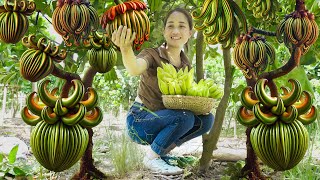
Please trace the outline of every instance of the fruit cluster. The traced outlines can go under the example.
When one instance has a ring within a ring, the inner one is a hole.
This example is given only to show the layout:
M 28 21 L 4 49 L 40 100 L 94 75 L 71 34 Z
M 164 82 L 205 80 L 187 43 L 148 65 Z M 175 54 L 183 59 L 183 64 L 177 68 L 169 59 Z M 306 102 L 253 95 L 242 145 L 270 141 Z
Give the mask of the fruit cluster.
M 272 168 L 278 170 L 286 170 L 290 169 L 300 162 L 308 148 L 308 143 L 309 137 L 307 129 L 303 126 L 315 121 L 317 117 L 317 111 L 316 107 L 312 105 L 312 98 L 310 93 L 302 90 L 301 84 L 297 80 L 291 79 L 289 81 L 292 86 L 291 90 L 286 87 L 282 87 L 283 94 L 277 97 L 272 97 L 267 94 L 265 88 L 267 81 L 266 79 L 261 79 L 257 81 L 253 92 L 249 86 L 244 89 L 241 95 L 241 100 L 242 104 L 237 114 L 237 118 L 240 123 L 246 126 L 253 127 L 250 136 L 252 146 L 258 157 L 266 164 Z
M 96 10 L 90 4 L 87 0 L 58 0 L 57 5 L 52 15 L 52 24 L 57 33 L 61 35 L 64 41 L 67 46 L 71 46 L 72 44 L 70 41 L 73 37 L 75 45 L 80 45 L 81 39 L 85 39 L 89 35 L 91 30 L 97 28 L 99 17 Z
M 280 42 L 284 42 L 287 47 L 288 47 L 291 52 L 293 48 L 293 44 L 298 46 L 302 45 L 302 55 L 306 53 L 312 44 L 315 43 L 318 37 L 319 33 L 319 29 L 317 24 L 315 20 L 315 15 L 306 10 L 304 11 L 295 11 L 285 17 L 285 19 L 278 25 L 276 33 L 278 41 Z
M 136 38 L 133 43 L 133 47 L 137 50 L 141 50 L 140 49 L 143 43 L 149 39 L 150 33 L 150 22 L 148 17 L 144 11 L 147 7 L 145 3 L 141 1 L 137 0 L 132 0 L 134 1 L 120 2 L 118 5 L 110 7 L 102 16 L 100 22 L 103 28 L 107 28 L 107 32 L 110 36 L 120 25 L 126 26 L 136 33 Z M 108 24 L 108 29 L 107 27 Z
M 54 62 L 58 63 L 65 59 L 67 54 L 65 50 L 60 51 L 58 46 L 54 46 L 50 40 L 46 45 L 46 38 L 42 37 L 37 41 L 35 41 L 35 35 L 31 34 L 32 35 L 26 36 L 22 39 L 22 44 L 28 48 L 20 57 L 20 72 L 22 77 L 32 82 L 38 81 L 52 73 L 54 66 Z
M 27 98 L 27 105 L 21 112 L 21 116 L 24 122 L 35 127 L 32 131 L 30 140 L 32 151 L 39 163 L 48 169 L 57 172 L 62 171 L 69 168 L 77 162 L 84 153 L 87 147 L 89 139 L 89 135 L 86 128 L 91 128 L 99 124 L 103 118 L 102 110 L 97 106 L 98 100 L 98 96 L 96 92 L 93 88 L 88 88 L 88 97 L 86 100 L 82 100 L 84 96 L 85 92 L 84 86 L 80 80 L 72 80 L 74 91 L 69 97 L 65 98 L 55 95 L 58 89 L 59 88 L 54 88 L 49 94 L 47 87 L 49 80 L 46 80 L 39 83 L 38 88 L 38 93 L 32 92 Z
M 247 34 L 243 34 L 237 39 L 233 54 L 234 56 L 234 61 L 237 66 L 241 69 L 246 78 L 251 79 L 249 78 L 253 78 L 248 74 L 252 74 L 251 73 L 250 71 L 254 71 L 256 73 L 260 72 L 265 70 L 268 64 L 272 64 L 274 62 L 275 58 L 275 49 L 268 43 L 264 37 L 258 36 L 253 36 L 253 37 Z
M 36 6 L 34 2 L 25 0 L 16 0 L 12 3 L 8 0 L 4 0 L 4 5 L 0 7 L 0 39 L 6 43 L 15 43 L 19 42 L 26 32 L 28 30 L 29 24 L 27 17 L 28 16 L 32 15 L 36 8 Z
M 166 63 L 162 63 L 162 68 L 160 67 L 157 68 L 157 72 L 158 82 L 159 88 L 162 94 L 167 95 L 179 95 L 194 96 L 207 97 L 217 99 L 222 97 L 223 93 L 217 84 L 216 85 L 212 79 L 201 79 L 198 83 L 194 82 L 193 77 L 194 70 L 193 68 L 188 71 L 188 67 L 186 67 L 177 71 L 173 65 Z
M 247 24 L 246 19 L 243 13 L 238 5 L 232 0 L 205 0 L 202 7 L 200 13 L 193 11 L 191 15 L 196 22 L 194 28 L 198 31 L 203 31 L 203 35 L 205 36 L 205 39 L 208 44 L 215 44 L 219 43 L 223 44 L 223 48 L 230 48 L 233 44 L 235 40 L 240 34 L 240 24 L 242 27 L 243 32 L 247 32 Z
M 275 18 L 276 17 L 276 13 L 279 9 L 279 2 L 276 0 L 257 0 L 259 1 L 251 0 L 246 0 L 247 4 L 247 9 L 253 12 L 253 16 L 256 18 L 263 18 L 263 20 L 270 20 Z
M 87 52 L 87 58 L 88 56 L 89 63 L 96 71 L 100 73 L 104 73 L 108 72 L 113 68 L 117 61 L 117 54 L 113 45 L 109 37 L 108 36 L 104 34 L 100 34 L 96 31 L 92 33 L 92 34 L 89 38 L 83 41 L 84 46 L 88 48 L 92 48 Z

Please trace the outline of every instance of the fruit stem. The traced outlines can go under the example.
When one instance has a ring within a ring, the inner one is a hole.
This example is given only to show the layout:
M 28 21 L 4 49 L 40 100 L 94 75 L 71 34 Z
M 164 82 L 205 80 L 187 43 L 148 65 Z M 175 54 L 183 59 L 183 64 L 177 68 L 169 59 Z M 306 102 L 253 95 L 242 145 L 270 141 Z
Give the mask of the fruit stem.
M 251 37 L 254 33 L 263 35 L 268 36 L 276 36 L 276 33 L 275 32 L 267 31 L 255 28 L 256 27 L 250 27 L 250 29 L 248 33 Z
M 83 77 L 83 82 L 86 90 L 88 87 L 92 87 L 93 80 L 95 75 L 96 75 L 97 71 L 95 70 L 91 67 L 89 67 L 85 73 Z M 87 93 L 84 98 L 85 99 L 87 99 Z
M 296 0 L 296 8 L 295 6 L 296 11 L 300 12 L 301 11 L 305 11 L 306 9 L 305 4 L 305 0 Z
M 74 73 L 70 73 L 60 69 L 54 65 L 54 70 L 53 68 L 52 75 L 53 75 L 59 78 L 67 80 L 66 81 L 66 82 L 63 87 L 62 90 L 61 97 L 68 97 L 68 93 L 71 86 L 71 82 L 74 78 L 75 79 L 81 80 L 80 76 L 78 74 Z
M 292 70 L 299 65 L 300 65 L 301 51 L 301 46 L 294 46 L 292 52 L 291 51 L 291 56 L 289 60 L 286 64 L 279 68 L 275 70 L 268 72 L 267 72 L 260 74 L 258 79 L 264 78 L 270 80 L 283 76 L 287 74 Z

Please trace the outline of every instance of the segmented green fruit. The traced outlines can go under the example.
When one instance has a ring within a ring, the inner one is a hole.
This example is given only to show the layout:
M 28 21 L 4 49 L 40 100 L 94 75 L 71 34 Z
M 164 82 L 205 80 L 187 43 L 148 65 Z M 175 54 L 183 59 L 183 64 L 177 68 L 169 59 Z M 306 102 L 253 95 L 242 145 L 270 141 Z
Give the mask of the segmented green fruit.
M 191 14 L 195 22 L 194 28 L 198 31 L 202 31 L 206 42 L 213 45 L 221 42 L 223 48 L 229 48 L 233 46 L 234 42 L 239 35 L 241 31 L 245 33 L 247 32 L 247 24 L 246 19 L 244 14 L 241 10 L 237 3 L 232 0 L 205 0 L 201 8 L 200 12 L 194 11 Z
M 38 81 L 42 79 L 48 75 L 51 74 L 54 68 L 54 65 L 52 61 L 50 56 L 48 56 L 44 53 L 39 50 L 30 49 L 25 51 L 22 55 L 20 59 L 20 72 L 24 79 L 34 82 Z
M 36 36 L 32 34 L 22 38 L 22 44 L 30 49 L 24 52 L 20 58 L 20 72 L 23 77 L 31 82 L 35 82 L 40 80 L 52 73 L 55 66 L 53 61 L 60 62 L 65 59 L 67 54 L 65 50 L 60 51 L 58 46 L 54 46 L 50 40 L 46 45 L 45 43 L 47 40 L 43 37 L 36 41 L 35 40 Z
M 8 43 L 18 43 L 27 31 L 29 26 L 29 22 L 28 21 L 27 16 L 29 16 L 35 11 L 36 7 L 35 3 L 31 1 L 23 0 L 14 0 L 12 4 L 9 0 L 5 0 L 3 6 L 0 6 L 0 38 L 3 42 Z
M 104 73 L 108 72 L 116 65 L 117 59 L 117 54 L 114 48 L 104 49 L 102 48 L 98 50 L 94 49 L 92 49 L 87 52 L 87 56 L 89 60 L 90 65 L 98 72 L 100 73 Z
M 250 139 L 254 150 L 257 155 L 263 162 L 263 163 L 276 170 L 282 171 L 291 169 L 299 163 L 303 158 L 308 148 L 309 136 L 307 129 L 303 125 L 300 121 L 296 120 L 288 124 L 278 121 L 271 126 L 260 124 L 257 127 L 253 128 L 250 134 Z
M 87 147 L 89 139 L 89 135 L 86 129 L 77 124 L 78 125 L 72 126 L 68 126 L 60 121 L 54 124 L 48 124 L 44 121 L 40 121 L 34 128 L 31 133 L 30 143 L 33 154 L 39 163 L 47 169 L 56 172 L 60 172 L 69 168 L 73 166 L 83 155 Z
M 247 4 L 247 9 L 253 12 L 253 16 L 256 18 L 261 18 L 264 20 L 271 20 L 275 18 L 276 16 L 276 14 L 279 10 L 279 2 L 276 0 L 257 0 L 259 1 L 246 0 Z

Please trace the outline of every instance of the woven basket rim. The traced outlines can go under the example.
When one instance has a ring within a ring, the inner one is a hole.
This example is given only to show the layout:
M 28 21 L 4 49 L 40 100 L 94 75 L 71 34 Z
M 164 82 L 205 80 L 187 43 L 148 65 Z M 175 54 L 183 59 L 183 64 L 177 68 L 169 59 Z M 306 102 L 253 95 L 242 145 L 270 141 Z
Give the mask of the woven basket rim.
M 210 100 L 208 99 L 214 100 L 216 99 L 212 98 L 199 96 L 193 96 L 179 95 L 162 95 L 162 98 L 182 98 L 197 99 L 205 99 Z

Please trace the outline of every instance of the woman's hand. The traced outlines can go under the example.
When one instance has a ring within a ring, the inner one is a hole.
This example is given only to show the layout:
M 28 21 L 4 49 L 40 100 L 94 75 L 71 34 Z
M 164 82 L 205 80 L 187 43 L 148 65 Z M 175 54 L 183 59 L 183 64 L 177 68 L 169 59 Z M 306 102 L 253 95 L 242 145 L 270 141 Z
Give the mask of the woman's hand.
M 122 24 L 119 28 L 112 33 L 112 39 L 111 39 L 114 44 L 119 47 L 121 51 L 124 50 L 124 51 L 130 48 L 131 49 L 132 49 L 132 45 L 135 38 L 136 34 L 134 31 L 132 34 L 131 29 L 127 28 L 127 26 L 122 26 Z

